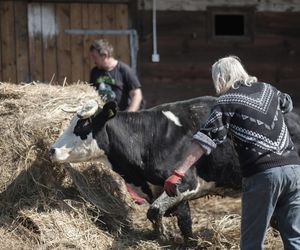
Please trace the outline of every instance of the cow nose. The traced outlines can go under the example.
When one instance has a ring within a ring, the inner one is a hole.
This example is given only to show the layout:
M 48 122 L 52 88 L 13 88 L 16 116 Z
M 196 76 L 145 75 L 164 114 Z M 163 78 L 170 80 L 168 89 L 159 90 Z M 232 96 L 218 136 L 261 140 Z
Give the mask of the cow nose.
M 55 153 L 55 148 L 51 148 L 49 152 L 49 157 L 52 157 Z

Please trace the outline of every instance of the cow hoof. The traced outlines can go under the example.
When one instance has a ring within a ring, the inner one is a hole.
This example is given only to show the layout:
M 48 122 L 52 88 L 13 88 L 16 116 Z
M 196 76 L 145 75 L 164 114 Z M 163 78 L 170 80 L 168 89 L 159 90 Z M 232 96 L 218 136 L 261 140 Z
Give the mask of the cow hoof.
M 160 242 L 166 242 L 170 241 L 170 238 L 172 238 L 168 235 L 159 235 L 158 239 L 159 239 Z
M 169 233 L 165 233 L 167 232 L 162 233 L 156 229 L 153 229 L 149 234 L 148 239 L 155 241 L 154 240 L 161 242 L 161 243 L 170 241 L 172 239 L 172 235 Z
M 174 237 L 174 236 L 171 231 L 167 230 L 165 227 L 164 225 L 161 229 L 163 230 L 159 232 L 157 231 L 156 230 L 157 239 L 161 242 L 168 242 L 173 241 Z
M 197 246 L 198 244 L 198 240 L 192 237 L 185 237 L 184 239 L 184 243 L 186 246 L 193 247 L 193 248 Z

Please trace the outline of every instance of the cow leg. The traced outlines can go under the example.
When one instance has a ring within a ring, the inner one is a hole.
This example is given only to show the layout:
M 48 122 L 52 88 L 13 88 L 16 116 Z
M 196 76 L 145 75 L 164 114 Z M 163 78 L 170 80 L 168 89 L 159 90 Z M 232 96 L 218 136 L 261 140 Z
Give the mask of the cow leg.
M 161 239 L 162 240 L 168 240 L 169 238 L 169 237 L 164 224 L 163 221 L 163 216 L 159 215 L 153 220 L 151 220 L 155 237 L 157 237 Z M 148 214 L 147 215 L 148 217 Z M 149 217 L 148 218 L 149 220 Z
M 125 183 L 127 190 L 136 204 L 140 205 L 144 203 L 145 201 L 145 199 L 139 196 L 132 188 L 128 183 Z
M 147 213 L 147 218 L 152 222 L 154 229 L 155 234 L 159 236 L 159 237 L 163 239 L 167 239 L 168 237 L 165 228 L 163 224 L 162 219 L 167 210 L 177 205 L 182 200 L 182 196 L 170 197 L 164 192 L 150 205 L 150 207 Z
M 191 242 L 191 241 L 193 237 L 192 228 L 192 224 L 191 213 L 189 203 L 188 201 L 184 201 L 184 202 L 179 203 L 174 214 L 175 214 L 177 218 L 177 222 L 183 236 L 184 236 L 184 240 L 186 243 Z
M 188 205 L 181 205 L 180 203 L 183 201 L 189 201 L 187 200 L 198 198 L 213 192 L 216 192 L 215 183 L 213 182 L 207 182 L 199 177 L 197 180 L 198 183 L 195 189 L 182 192 L 177 191 L 177 195 L 174 197 L 170 197 L 164 192 L 151 204 L 149 210 L 148 208 L 147 217 L 152 223 L 154 227 L 154 230 L 160 237 L 167 238 L 164 226 L 162 222 L 163 217 L 167 211 L 167 210 L 178 209 L 178 214 L 177 216 L 178 220 L 178 224 L 184 237 L 188 238 L 192 236 L 192 231 L 191 227 L 192 225 L 190 211 Z M 180 204 L 179 208 L 175 207 Z

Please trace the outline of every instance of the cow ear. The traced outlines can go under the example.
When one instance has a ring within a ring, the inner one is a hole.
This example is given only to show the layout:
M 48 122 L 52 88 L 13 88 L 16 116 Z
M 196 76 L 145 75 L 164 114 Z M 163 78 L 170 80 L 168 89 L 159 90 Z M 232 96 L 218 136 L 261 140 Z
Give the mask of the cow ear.
M 107 102 L 103 107 L 103 110 L 102 111 L 106 116 L 109 120 L 110 119 L 112 118 L 116 115 L 117 111 L 117 106 L 116 102 L 112 101 L 109 101 L 111 102 Z

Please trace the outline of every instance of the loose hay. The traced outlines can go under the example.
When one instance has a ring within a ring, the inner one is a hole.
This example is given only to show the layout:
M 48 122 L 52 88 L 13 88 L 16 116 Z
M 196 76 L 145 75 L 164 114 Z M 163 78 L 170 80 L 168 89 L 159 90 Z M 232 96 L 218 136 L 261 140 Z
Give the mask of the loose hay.
M 32 238 L 38 238 L 38 245 L 44 248 L 59 249 L 108 249 L 112 244 L 112 237 L 98 228 L 93 222 L 87 208 L 86 204 L 76 202 L 69 200 L 65 200 L 65 203 L 60 204 L 61 206 L 57 208 L 42 212 L 38 212 L 33 209 L 20 211 L 18 217 L 18 221 L 23 224 L 32 224 L 30 225 L 25 225 L 26 228 L 31 228 Z
M 87 100 L 95 99 L 102 104 L 98 94 L 92 87 L 86 84 L 79 84 L 65 87 L 42 84 L 34 85 L 17 85 L 5 83 L 0 85 L 0 111 L 1 123 L 0 154 L 2 158 L 0 165 L 0 227 L 6 237 L 2 246 L 15 246 L 14 249 L 32 246 L 46 248 L 106 249 L 111 243 L 110 235 L 105 236 L 107 245 L 104 241 L 104 232 L 97 223 L 104 223 L 107 230 L 120 233 L 121 228 L 128 223 L 128 212 L 129 208 L 124 185 L 119 182 L 113 185 L 113 191 L 109 189 L 112 178 L 103 178 L 110 175 L 111 170 L 97 167 L 100 163 L 96 163 L 92 166 L 83 164 L 77 166 L 77 172 L 72 168 L 66 172 L 62 165 L 52 164 L 48 158 L 49 145 L 54 141 L 73 115 L 74 111 Z M 84 205 L 76 208 L 76 217 L 65 207 L 65 200 L 71 197 Z M 105 196 L 102 191 L 96 194 L 99 190 L 106 191 Z M 102 172 L 97 177 L 97 171 Z M 108 221 L 100 222 L 104 218 Z M 97 186 L 98 190 L 91 189 Z M 102 178 L 97 184 L 98 178 Z
M 66 168 L 78 190 L 85 200 L 89 201 L 97 207 L 101 208 L 100 220 L 111 230 L 120 234 L 121 227 L 129 224 L 129 215 L 130 205 L 132 201 L 127 192 L 124 180 L 117 174 L 107 167 L 102 163 L 92 163 L 90 164 L 70 164 Z

